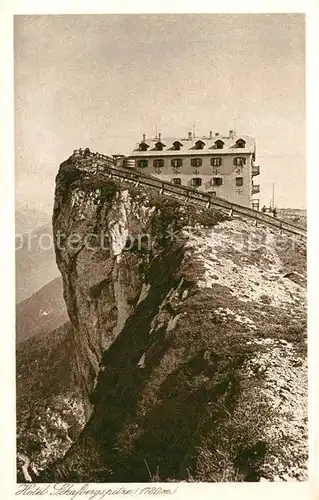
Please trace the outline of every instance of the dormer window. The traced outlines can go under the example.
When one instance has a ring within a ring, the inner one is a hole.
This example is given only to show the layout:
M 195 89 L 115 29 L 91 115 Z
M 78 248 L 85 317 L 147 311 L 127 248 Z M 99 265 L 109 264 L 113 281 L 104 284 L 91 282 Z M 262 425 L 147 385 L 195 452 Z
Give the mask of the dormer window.
M 245 141 L 242 139 L 238 139 L 236 142 L 236 147 L 239 148 L 245 148 L 246 141 Z
M 139 150 L 142 151 L 147 151 L 148 147 L 149 149 L 149 144 L 148 146 L 145 142 L 141 142 L 139 145 Z
M 219 139 L 217 140 L 216 140 L 214 144 L 215 144 L 215 148 L 219 149 L 223 149 L 225 143 L 220 139 Z
M 195 149 L 203 149 L 205 145 L 205 143 L 201 140 L 197 140 L 199 141 L 196 141 L 195 145 Z
M 155 150 L 160 151 L 162 151 L 165 146 L 165 144 L 164 144 L 160 141 L 158 141 L 155 145 Z
M 178 141 L 174 141 L 173 144 L 173 149 L 176 150 L 180 150 L 183 145 L 182 143 Z

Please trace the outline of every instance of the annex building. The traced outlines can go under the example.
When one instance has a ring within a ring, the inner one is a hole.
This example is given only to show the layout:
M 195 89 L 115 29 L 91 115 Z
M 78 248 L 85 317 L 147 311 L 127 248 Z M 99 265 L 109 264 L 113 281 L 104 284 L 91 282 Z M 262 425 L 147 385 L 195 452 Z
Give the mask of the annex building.
M 260 174 L 259 166 L 255 165 L 256 153 L 255 140 L 245 135 L 236 136 L 233 131 L 229 131 L 229 136 L 224 136 L 210 132 L 208 136 L 194 137 L 190 131 L 187 138 L 169 137 L 164 137 L 160 134 L 154 138 L 148 138 L 143 134 L 142 140 L 136 144 L 131 154 L 128 158 L 135 161 L 135 166 L 146 173 L 176 184 L 189 186 L 242 205 L 259 209 L 259 199 L 255 197 L 260 191 L 259 185 L 254 183 L 254 177 Z

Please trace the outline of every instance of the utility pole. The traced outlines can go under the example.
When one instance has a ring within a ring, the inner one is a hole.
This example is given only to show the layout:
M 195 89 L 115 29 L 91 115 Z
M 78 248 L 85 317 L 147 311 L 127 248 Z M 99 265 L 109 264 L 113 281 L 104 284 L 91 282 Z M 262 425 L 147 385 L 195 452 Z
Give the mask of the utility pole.
M 275 206 L 275 183 L 273 183 L 272 192 L 272 207 L 274 210 Z

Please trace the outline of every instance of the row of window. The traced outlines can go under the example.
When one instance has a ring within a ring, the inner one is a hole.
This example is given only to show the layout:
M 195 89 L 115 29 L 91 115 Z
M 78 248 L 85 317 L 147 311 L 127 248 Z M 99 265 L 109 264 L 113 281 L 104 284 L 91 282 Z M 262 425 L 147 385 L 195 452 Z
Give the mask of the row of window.
M 199 176 L 195 178 L 191 179 L 190 184 L 193 186 L 198 187 L 202 185 L 202 180 Z M 223 183 L 223 179 L 220 177 L 213 177 L 213 186 L 221 186 Z M 243 177 L 236 177 L 235 182 L 237 187 L 243 186 Z M 181 185 L 181 178 L 173 178 L 172 180 L 173 184 L 177 185 Z
M 233 164 L 236 166 L 244 166 L 246 163 L 246 157 L 235 157 L 233 160 Z M 176 159 L 171 159 L 171 166 L 175 168 L 180 168 L 183 164 L 183 159 L 180 158 Z M 210 162 L 211 166 L 222 166 L 222 158 L 218 157 L 214 157 L 216 158 L 211 158 Z M 201 167 L 203 162 L 201 158 L 191 158 L 191 166 L 196 167 Z M 158 158 L 153 160 L 153 166 L 157 168 L 162 168 L 164 165 L 164 159 Z M 137 162 L 137 167 L 144 168 L 148 167 L 148 161 L 150 160 L 144 159 L 138 159 Z
M 213 149 L 223 149 L 223 148 L 225 144 L 221 139 L 217 139 L 214 144 Z M 197 140 L 195 144 L 192 149 L 196 149 L 199 150 L 204 148 L 205 144 L 205 142 L 201 140 Z M 242 139 L 238 139 L 234 145 L 238 148 L 245 148 L 245 146 L 246 142 Z M 166 146 L 164 143 L 159 140 L 155 145 L 155 150 L 160 151 Z M 180 141 L 175 141 L 174 140 L 172 149 L 176 150 L 180 150 L 183 145 Z M 147 151 L 147 149 L 151 147 L 143 141 L 139 145 L 140 152 L 141 151 Z

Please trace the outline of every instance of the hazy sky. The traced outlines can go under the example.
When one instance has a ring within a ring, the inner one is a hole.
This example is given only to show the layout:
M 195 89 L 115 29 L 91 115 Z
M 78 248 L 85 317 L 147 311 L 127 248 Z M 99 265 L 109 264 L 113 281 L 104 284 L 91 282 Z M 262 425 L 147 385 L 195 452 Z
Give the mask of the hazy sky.
M 59 166 L 77 147 L 86 147 L 106 154 L 129 153 L 142 134 L 153 135 L 156 121 L 162 136 L 185 136 L 195 121 L 196 135 L 207 135 L 209 130 L 225 134 L 236 125 L 236 133 L 255 136 L 257 147 L 257 162 L 261 167 L 261 175 L 254 180 L 261 185 L 260 203 L 269 204 L 274 181 L 276 206 L 305 208 L 305 49 L 304 16 L 300 14 L 232 14 L 180 15 L 103 15 L 15 16 L 16 201 L 18 206 L 30 206 L 51 212 L 55 176 Z

